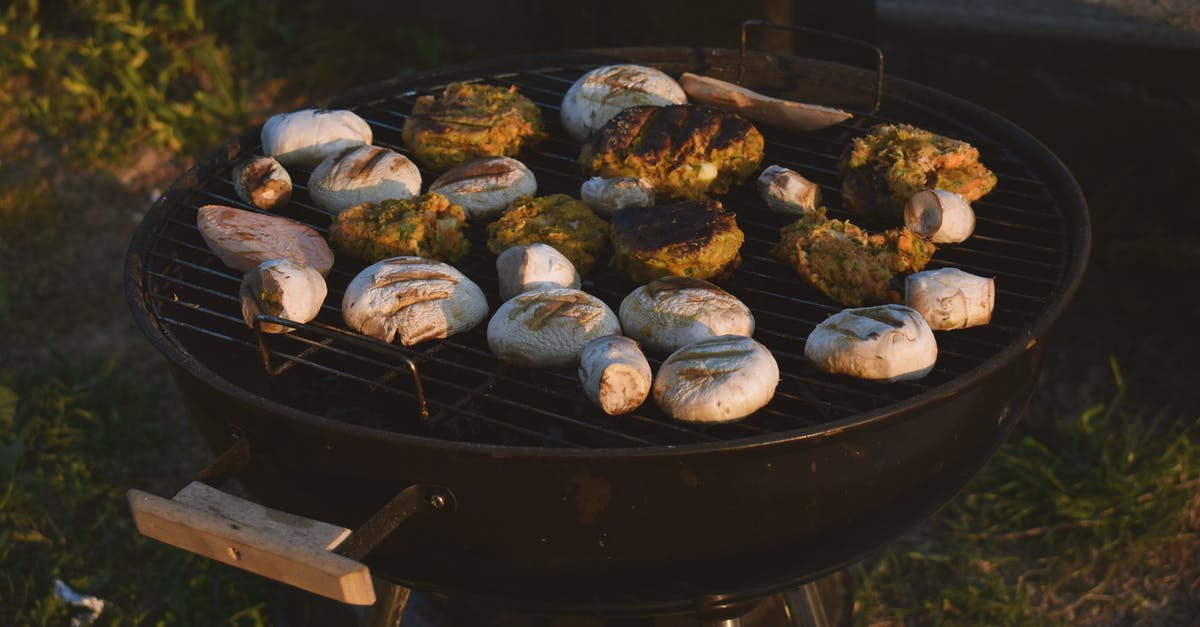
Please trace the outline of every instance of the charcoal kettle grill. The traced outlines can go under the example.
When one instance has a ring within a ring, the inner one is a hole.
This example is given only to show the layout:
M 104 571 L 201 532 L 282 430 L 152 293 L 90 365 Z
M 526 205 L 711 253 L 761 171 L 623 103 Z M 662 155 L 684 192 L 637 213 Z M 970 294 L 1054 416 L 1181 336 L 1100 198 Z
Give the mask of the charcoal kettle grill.
M 1015 125 L 967 101 L 875 71 L 806 58 L 706 48 L 634 48 L 517 56 L 440 69 L 355 90 L 323 104 L 353 110 L 371 124 L 376 144 L 408 154 L 399 132 L 415 100 L 458 80 L 514 86 L 540 106 L 550 139 L 518 156 L 535 172 L 540 194 L 577 194 L 584 177 L 576 163 L 579 150 L 559 124 L 558 108 L 568 87 L 587 70 L 613 62 L 649 65 L 676 76 L 685 71 L 736 81 L 767 94 L 847 109 L 853 119 L 805 134 L 756 123 L 766 139 L 764 163 L 787 166 L 820 184 L 830 216 L 842 218 L 836 162 L 845 146 L 878 123 L 908 123 L 973 143 L 1000 181 L 993 192 L 973 204 L 979 222 L 971 240 L 939 250 L 929 268 L 953 267 L 996 279 L 996 309 L 990 325 L 937 334 L 940 355 L 932 374 L 918 381 L 883 384 L 820 373 L 803 358 L 804 339 L 819 321 L 842 309 L 799 280 L 793 270 L 768 254 L 791 217 L 767 211 L 750 182 L 721 197 L 746 235 L 740 268 L 722 286 L 751 307 L 757 322 L 755 337 L 772 351 L 783 373 L 775 397 L 766 407 L 736 424 L 701 426 L 671 421 L 649 401 L 630 416 L 609 417 L 583 399 L 574 371 L 522 369 L 497 360 L 487 349 L 485 325 L 461 335 L 406 348 L 362 337 L 344 327 L 338 305 L 348 282 L 365 264 L 340 255 L 328 279 L 331 293 L 317 319 L 305 325 L 264 317 L 295 329 L 287 335 L 265 335 L 243 322 L 238 297 L 240 274 L 222 265 L 196 231 L 196 210 L 207 203 L 253 209 L 238 199 L 231 184 L 232 165 L 261 152 L 257 128 L 232 141 L 188 172 L 149 210 L 132 240 L 127 261 L 127 296 L 136 321 L 167 360 L 197 425 L 220 457 L 200 478 L 211 482 L 234 473 L 260 505 L 353 533 L 331 552 L 368 567 L 372 576 L 423 592 L 538 613 L 652 617 L 734 606 L 788 590 L 852 564 L 918 524 L 961 490 L 1011 431 L 1035 384 L 1044 337 L 1072 297 L 1083 275 L 1091 238 L 1085 200 L 1070 173 L 1049 150 Z M 485 289 L 493 313 L 500 303 L 494 265 L 482 224 L 470 225 L 471 253 L 455 265 Z M 636 285 L 602 260 L 582 286 L 615 308 Z M 293 171 L 294 200 L 280 213 L 326 232 L 331 217 L 312 203 L 304 186 L 308 171 Z M 256 549 L 197 542 L 204 553 L 235 565 Z M 321 593 L 361 604 L 374 598 L 368 592 L 349 600 L 337 583 Z

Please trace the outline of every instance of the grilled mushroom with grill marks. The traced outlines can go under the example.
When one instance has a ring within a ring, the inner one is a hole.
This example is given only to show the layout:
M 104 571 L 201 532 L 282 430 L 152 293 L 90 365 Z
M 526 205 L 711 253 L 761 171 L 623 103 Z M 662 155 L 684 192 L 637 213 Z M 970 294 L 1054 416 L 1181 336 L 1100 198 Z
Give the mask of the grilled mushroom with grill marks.
M 255 207 L 269 211 L 276 210 L 286 205 L 291 199 L 293 188 L 291 177 L 285 168 L 274 157 L 258 156 L 238 164 L 233 170 L 233 184 L 236 193 L 243 201 Z
M 522 293 L 505 302 L 490 319 L 487 331 L 488 344 L 494 354 L 506 361 L 519 366 L 553 368 L 577 365 L 583 348 L 597 337 L 619 334 L 621 330 L 617 316 L 603 301 L 580 290 L 568 288 L 553 288 Z
M 306 323 L 317 316 L 327 294 L 327 287 L 323 276 L 316 270 L 304 264 L 286 259 L 278 259 L 264 262 L 243 276 L 240 289 L 243 317 L 249 327 L 254 328 L 256 315 L 265 314 L 300 323 Z M 262 332 L 275 334 L 293 332 L 292 327 L 276 323 L 262 322 L 259 326 Z
M 516 246 L 506 249 L 496 258 L 496 264 L 501 298 L 506 301 L 517 294 L 536 289 L 559 287 L 579 288 L 581 283 L 580 276 L 571 263 L 564 255 L 551 246 L 539 242 L 528 245 Z
M 773 396 L 780 377 L 777 363 L 768 349 L 753 339 L 738 335 L 724 335 L 697 341 L 674 352 L 661 365 L 653 384 L 654 399 L 660 408 L 673 418 L 684 421 L 709 423 L 730 422 L 746 417 L 767 404 Z
M 278 216 L 268 215 L 221 205 L 206 205 L 199 208 L 197 216 L 197 226 L 206 244 L 226 266 L 244 273 L 266 261 L 274 259 L 289 259 L 311 266 L 323 275 L 327 275 L 333 264 L 333 254 L 325 240 L 317 231 L 299 222 Z
M 995 292 L 994 279 L 974 275 L 955 268 L 944 268 L 937 270 L 919 272 L 906 277 L 906 305 L 919 312 L 933 330 L 947 330 L 989 324 L 994 306 Z
M 753 335 L 754 319 L 749 308 L 737 298 L 708 281 L 673 276 L 659 279 L 637 288 L 624 298 L 619 309 L 619 316 L 624 333 L 645 345 L 649 350 L 668 353 L 699 340 L 722 335 Z
M 312 168 L 328 157 L 335 156 L 347 148 L 373 142 L 373 133 L 368 123 L 352 111 L 344 110 L 306 109 L 271 116 L 262 127 L 261 140 L 264 152 L 286 167 Z
M 651 389 L 652 373 L 649 363 L 636 341 L 628 337 L 617 335 L 599 337 L 586 345 L 581 354 L 578 374 L 585 396 L 609 415 L 620 415 L 634 411 L 645 401 Z
M 805 356 L 818 368 L 829 373 L 850 375 L 861 378 L 889 382 L 922 378 L 932 370 L 938 354 L 936 340 L 928 324 L 917 311 L 902 305 L 889 304 L 872 307 L 847 309 L 822 321 L 808 337 L 805 347 Z
M 508 204 L 521 197 L 536 194 L 537 183 L 533 172 L 521 162 L 510 157 L 501 156 L 474 160 L 455 167 L 444 173 L 431 183 L 428 191 L 441 194 L 455 204 L 462 206 L 470 218 L 488 218 L 502 211 Z
M 377 146 L 364 145 L 349 148 L 334 156 L 323 160 L 313 171 L 308 181 L 309 192 L 316 204 L 330 212 L 339 213 L 362 203 L 377 203 L 387 200 L 401 200 L 411 198 L 420 193 L 421 176 L 416 166 L 405 156 L 392 150 Z
M 771 165 L 763 171 L 757 180 L 757 188 L 760 196 L 771 210 L 782 213 L 803 214 L 814 210 L 821 204 L 821 195 L 819 186 L 792 170 L 776 165 Z
M 975 215 L 969 203 L 959 194 L 943 190 L 922 190 L 914 194 L 905 206 L 904 213 L 905 224 L 911 231 L 936 243 L 960 243 L 972 235 L 975 225 Z
M 646 207 L 655 205 L 654 186 L 644 179 L 632 177 L 616 177 L 612 178 L 592 177 L 581 184 L 580 195 L 582 201 L 602 216 L 609 217 L 618 210 L 628 207 Z
M 483 292 L 474 282 L 450 265 L 421 257 L 403 256 L 383 260 L 364 269 L 348 285 L 342 303 L 343 317 L 349 328 L 389 343 L 398 335 L 402 344 L 411 345 L 432 339 L 447 337 L 473 328 L 487 316 L 488 306 Z
M 641 105 L 654 105 L 658 106 L 687 103 L 687 96 L 682 87 L 668 75 L 657 69 L 638 65 L 623 64 L 599 67 L 584 74 L 570 87 L 564 96 L 560 111 L 561 118 L 569 136 L 577 142 L 582 142 L 615 115 L 626 108 Z

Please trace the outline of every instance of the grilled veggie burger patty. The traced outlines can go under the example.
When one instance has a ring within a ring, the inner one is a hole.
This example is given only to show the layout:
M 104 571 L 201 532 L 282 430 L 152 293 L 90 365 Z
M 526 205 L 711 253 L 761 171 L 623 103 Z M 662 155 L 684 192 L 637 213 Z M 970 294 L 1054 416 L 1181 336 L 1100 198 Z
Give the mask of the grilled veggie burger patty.
M 771 251 L 774 256 L 793 267 L 801 278 L 841 305 L 858 307 L 865 304 L 896 301 L 900 295 L 891 288 L 892 277 L 904 272 L 915 272 L 923 269 L 937 249 L 934 244 L 914 234 L 905 226 L 873 235 L 848 221 L 827 218 L 825 207 L 820 207 L 780 230 L 780 243 Z
M 517 92 L 515 87 L 506 88 L 484 84 L 452 83 L 446 87 L 440 99 L 428 94 L 418 98 L 402 130 L 402 140 L 422 165 L 437 170 L 445 170 L 479 157 L 514 156 L 524 147 L 534 145 L 546 138 L 540 111 L 532 101 Z
M 991 191 L 997 182 L 997 176 L 979 162 L 979 151 L 968 143 L 945 137 L 907 124 L 882 124 L 873 128 L 868 135 L 854 139 L 844 152 L 838 165 L 839 174 L 843 177 L 842 192 L 844 208 L 858 215 L 882 220 L 889 224 L 903 224 L 903 208 L 914 193 L 927 189 L 939 189 L 959 194 L 968 202 L 973 202 Z
M 657 106 L 645 105 L 624 109 L 596 131 L 582 149 L 579 161 L 586 175 L 606 177 L 641 177 L 651 182 L 657 193 L 670 197 L 701 201 L 712 194 L 726 193 L 733 184 L 742 183 L 756 170 L 763 157 L 764 139 L 758 130 L 742 117 L 709 107 L 690 105 Z
M 645 283 L 661 277 L 675 276 L 705 279 L 725 276 L 740 263 L 739 251 L 745 236 L 737 225 L 735 214 L 726 210 L 718 200 L 698 201 L 684 201 L 651 207 L 621 209 L 612 216 L 612 239 L 614 247 L 614 264 L 627 273 L 635 282 Z
M 449 261 L 456 261 L 469 251 L 470 243 L 464 234 L 465 213 L 462 207 L 451 203 L 441 194 L 427 193 L 416 198 L 359 204 L 334 216 L 329 231 L 330 241 L 337 250 L 369 262 L 374 262 L 396 256 L 414 256 Z
M 581 275 L 586 275 L 595 264 L 596 258 L 608 241 L 609 225 L 599 217 L 584 203 L 563 193 L 540 197 L 525 196 L 510 203 L 501 217 L 488 225 L 488 249 L 498 255 L 509 247 L 537 243 L 543 243 L 551 246 L 567 257 Z

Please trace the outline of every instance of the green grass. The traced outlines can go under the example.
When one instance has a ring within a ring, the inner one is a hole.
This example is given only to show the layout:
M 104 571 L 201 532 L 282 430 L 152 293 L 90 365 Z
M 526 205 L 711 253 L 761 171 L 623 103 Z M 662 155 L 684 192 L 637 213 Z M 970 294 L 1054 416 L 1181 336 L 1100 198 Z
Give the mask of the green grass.
M 84 364 L 58 359 L 48 370 L 5 375 L 0 381 L 0 566 L 0 625 L 64 625 L 73 611 L 53 594 L 53 580 L 60 579 L 79 592 L 105 598 L 104 625 L 173 624 L 265 624 L 270 587 L 262 580 L 142 538 L 133 527 L 123 497 L 129 486 L 161 485 L 160 476 L 177 474 L 176 427 L 137 410 L 155 405 L 149 398 L 153 391 L 111 364 Z
M 0 18 L 2 94 L 0 104 L 17 112 L 20 121 L 43 138 L 57 138 L 60 153 L 78 165 L 94 164 L 126 156 L 130 146 L 145 145 L 173 150 L 221 138 L 228 123 L 241 115 L 244 98 L 231 72 L 229 48 L 204 28 L 194 1 L 164 3 L 105 0 L 72 0 L 63 7 L 43 7 L 33 0 L 19 0 L 11 4 Z
M 1172 561 L 1172 550 L 1200 543 L 1198 487 L 1200 483 L 1200 421 L 1167 410 L 1141 411 L 1125 402 L 1127 391 L 1115 361 L 1111 367 L 1116 391 L 1106 403 L 1093 404 L 1074 416 L 1065 417 L 1035 409 L 969 488 L 915 534 L 911 534 L 875 562 L 857 569 L 859 624 L 888 620 L 908 624 L 1011 625 L 1078 625 L 1095 615 L 1183 620 L 1196 605 L 1172 607 L 1173 595 L 1197 595 L 1194 587 L 1200 568 Z

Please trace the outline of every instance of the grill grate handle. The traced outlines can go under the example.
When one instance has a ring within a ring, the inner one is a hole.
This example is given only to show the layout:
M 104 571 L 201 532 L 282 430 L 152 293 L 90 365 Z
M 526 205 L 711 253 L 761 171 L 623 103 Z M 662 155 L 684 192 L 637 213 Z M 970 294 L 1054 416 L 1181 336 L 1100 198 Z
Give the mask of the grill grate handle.
M 414 484 L 402 490 L 356 530 L 272 509 L 227 493 L 214 486 L 250 463 L 250 442 L 242 433 L 231 446 L 174 497 L 167 499 L 135 489 L 127 491 L 127 498 L 137 529 L 142 535 L 214 560 L 351 605 L 373 605 L 376 599 L 369 568 L 361 561 L 405 521 L 417 513 L 455 510 L 455 501 L 451 492 L 443 487 Z
M 871 114 L 877 114 L 881 106 L 884 77 L 884 59 L 882 50 L 868 42 L 855 38 L 798 25 L 778 23 L 760 19 L 752 19 L 744 21 L 741 25 L 737 75 L 736 82 L 741 85 L 744 78 L 745 64 L 744 60 L 747 48 L 747 32 L 749 27 L 772 28 L 804 33 L 835 40 L 866 48 L 873 52 L 876 60 L 876 75 L 875 98 Z

